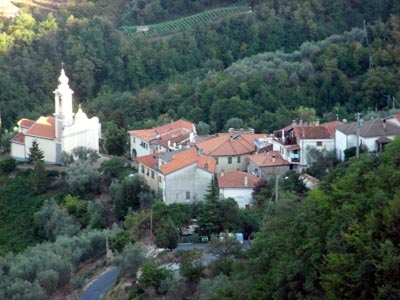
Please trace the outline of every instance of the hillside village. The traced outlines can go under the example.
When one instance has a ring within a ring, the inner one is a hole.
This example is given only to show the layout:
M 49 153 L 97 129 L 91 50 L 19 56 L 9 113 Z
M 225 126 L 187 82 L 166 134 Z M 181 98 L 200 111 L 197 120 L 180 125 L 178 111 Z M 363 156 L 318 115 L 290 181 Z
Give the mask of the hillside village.
M 319 1 L 133 0 L 3 0 L 0 6 L 0 300 L 90 300 L 94 299 L 121 300 L 199 300 L 400 299 L 400 167 L 400 5 L 398 1 L 352 0 Z

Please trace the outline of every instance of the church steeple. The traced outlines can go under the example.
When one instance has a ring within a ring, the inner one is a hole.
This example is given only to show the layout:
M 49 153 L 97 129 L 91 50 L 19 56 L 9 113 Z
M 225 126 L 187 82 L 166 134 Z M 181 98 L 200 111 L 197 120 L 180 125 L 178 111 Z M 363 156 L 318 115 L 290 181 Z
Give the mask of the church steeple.
M 55 96 L 55 107 L 56 127 L 56 138 L 59 139 L 61 138 L 62 129 L 64 126 L 68 126 L 72 125 L 73 121 L 73 113 L 72 96 L 73 92 L 70 88 L 68 84 L 69 80 L 65 73 L 64 68 L 62 68 L 61 73 L 58 79 L 59 84 L 57 88 L 54 92 Z

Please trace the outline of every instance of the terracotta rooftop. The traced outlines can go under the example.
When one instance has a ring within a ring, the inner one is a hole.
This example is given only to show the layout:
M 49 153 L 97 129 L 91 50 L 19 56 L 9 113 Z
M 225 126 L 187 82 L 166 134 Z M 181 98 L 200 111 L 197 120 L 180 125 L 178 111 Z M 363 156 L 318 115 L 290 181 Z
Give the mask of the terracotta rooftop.
M 365 138 L 370 137 L 388 136 L 395 135 L 400 135 L 400 127 L 397 118 L 388 118 L 386 119 L 375 119 L 364 121 L 362 126 L 360 129 L 360 136 Z M 356 134 L 357 126 L 357 122 L 352 122 L 336 127 L 336 130 L 340 131 L 347 135 Z
M 55 137 L 55 118 L 50 116 L 45 117 L 41 116 L 27 131 L 25 134 L 27 135 L 45 138 L 52 139 L 56 138 Z
M 182 119 L 176 121 L 151 129 L 134 130 L 128 131 L 129 134 L 141 138 L 142 140 L 149 141 L 156 139 L 166 140 L 178 137 L 189 133 L 195 130 L 195 128 L 193 124 Z
M 29 120 L 31 119 L 22 118 L 24 119 L 21 119 L 18 123 L 19 126 L 28 128 L 34 124 L 36 122 L 33 120 Z
M 140 157 L 138 157 L 136 158 L 137 162 L 149 167 L 149 168 L 153 169 L 157 169 L 158 163 L 158 153 L 154 153 L 154 154 L 147 155 Z
M 304 126 L 297 125 L 293 129 L 298 140 L 305 139 L 330 139 L 331 135 L 327 127 L 321 125 L 317 126 L 310 125 Z
M 327 128 L 329 133 L 331 137 L 334 137 L 335 135 L 335 129 L 336 127 L 344 124 L 343 122 L 339 121 L 330 121 L 332 122 L 327 122 L 320 125 L 323 126 Z
M 221 133 L 215 137 L 200 143 L 196 144 L 196 147 L 201 150 L 207 155 L 216 156 L 233 156 L 251 153 L 255 151 L 255 147 L 254 142 L 256 138 L 261 138 L 266 136 L 264 134 L 242 133 Z
M 249 188 L 253 189 L 259 181 L 260 179 L 257 177 L 251 174 L 245 172 L 239 171 L 232 171 L 230 172 L 222 172 L 217 174 L 217 180 L 219 188 Z M 246 182 L 246 176 L 247 178 L 247 185 L 245 184 Z
M 276 151 L 269 151 L 267 152 L 260 153 L 258 154 L 254 154 L 248 157 L 249 159 L 250 160 L 254 162 L 257 166 L 262 167 L 269 167 L 276 166 L 289 165 L 289 162 L 283 159 L 280 153 Z
M 11 142 L 13 142 L 23 144 L 25 143 L 25 137 L 24 139 L 25 135 L 22 133 L 18 133 L 18 134 L 14 136 L 11 140 Z
M 162 173 L 166 175 L 172 173 L 185 167 L 196 163 L 198 167 L 211 173 L 215 172 L 216 163 L 214 159 L 210 157 L 201 155 L 197 153 L 196 149 L 192 148 L 188 150 L 178 152 L 171 157 L 171 161 L 162 165 L 161 164 L 161 169 Z

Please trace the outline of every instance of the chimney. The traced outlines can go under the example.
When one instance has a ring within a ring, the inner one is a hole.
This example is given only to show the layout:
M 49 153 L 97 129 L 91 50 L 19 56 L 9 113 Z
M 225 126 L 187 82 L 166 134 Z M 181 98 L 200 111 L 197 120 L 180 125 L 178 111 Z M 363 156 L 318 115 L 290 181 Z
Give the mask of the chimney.
M 221 173 L 221 177 L 225 176 L 224 175 L 224 169 L 222 167 Z
M 305 128 L 302 128 L 302 138 L 305 138 Z
M 299 125 L 302 126 L 303 124 L 303 120 L 301 118 L 299 121 Z
M 387 124 L 386 123 L 386 119 L 384 119 L 382 120 L 383 128 L 386 129 Z
M 275 155 L 272 155 L 272 162 L 275 163 Z
M 285 134 L 283 128 L 282 131 L 282 141 L 285 142 Z
M 316 119 L 316 121 L 315 125 L 318 126 L 320 125 L 320 120 L 318 119 Z
M 247 174 L 244 178 L 244 186 L 247 187 L 248 185 L 248 178 Z

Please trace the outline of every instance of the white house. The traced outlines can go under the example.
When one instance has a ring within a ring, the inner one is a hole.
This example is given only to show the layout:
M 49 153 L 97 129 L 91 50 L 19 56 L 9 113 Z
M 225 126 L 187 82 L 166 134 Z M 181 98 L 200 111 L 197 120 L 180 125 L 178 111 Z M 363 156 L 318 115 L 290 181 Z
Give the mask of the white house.
M 81 108 L 74 115 L 72 96 L 73 92 L 68 85 L 69 80 L 62 68 L 61 74 L 58 80 L 59 84 L 55 92 L 55 111 L 54 116 L 42 116 L 35 121 L 27 119 L 22 119 L 18 122 L 19 128 L 19 132 L 11 141 L 11 156 L 20 161 L 26 161 L 29 156 L 29 151 L 34 140 L 39 144 L 39 148 L 44 152 L 44 162 L 50 164 L 61 164 L 63 152 L 70 154 L 74 148 L 83 147 L 99 152 L 99 139 L 101 136 L 101 127 L 98 117 L 88 118 Z
M 260 180 L 259 178 L 251 174 L 245 172 L 239 171 L 233 171 L 229 172 L 221 172 L 217 174 L 217 180 L 220 196 L 224 198 L 234 198 L 240 208 L 246 208 L 250 206 L 252 202 L 252 194 L 256 185 Z
M 271 142 L 274 150 L 279 152 L 284 160 L 288 161 L 290 164 L 290 168 L 299 172 L 303 169 L 308 167 L 308 150 L 314 148 L 318 150 L 322 150 L 324 149 L 329 151 L 334 149 L 335 145 L 334 138 L 334 132 L 332 129 L 334 125 L 328 124 L 330 125 L 298 125 L 294 122 L 293 124 L 274 132 L 274 137 Z
M 143 156 L 158 152 L 163 152 L 176 150 L 187 147 L 188 143 L 192 142 L 197 133 L 194 124 L 181 119 L 152 129 L 132 130 L 128 131 L 130 138 L 130 152 L 133 159 Z
M 400 114 L 385 118 L 375 119 L 364 121 L 359 123 L 359 145 L 366 145 L 369 151 L 373 152 L 375 151 L 379 152 L 383 150 L 384 146 L 391 141 L 397 136 L 400 135 Z M 345 159 L 344 150 L 357 146 L 357 122 L 352 122 L 336 127 L 335 136 L 335 142 L 336 154 L 339 159 L 343 160 Z
M 177 202 L 184 203 L 195 201 L 202 201 L 210 184 L 215 171 L 215 160 L 210 157 L 198 154 L 195 148 L 185 149 L 172 152 L 157 153 L 137 158 L 139 174 L 143 176 L 153 191 L 161 197 L 166 204 Z

